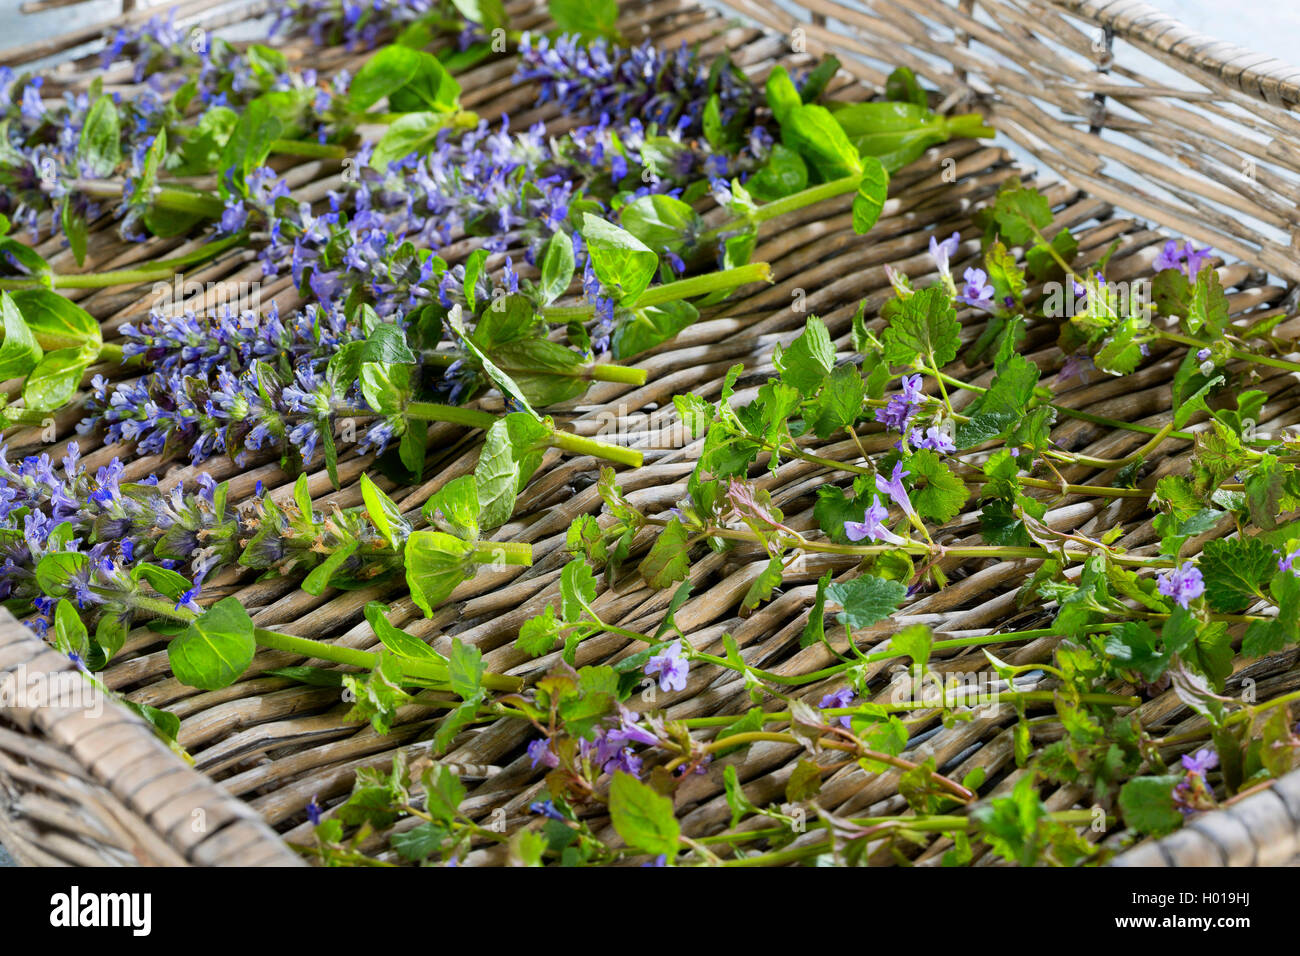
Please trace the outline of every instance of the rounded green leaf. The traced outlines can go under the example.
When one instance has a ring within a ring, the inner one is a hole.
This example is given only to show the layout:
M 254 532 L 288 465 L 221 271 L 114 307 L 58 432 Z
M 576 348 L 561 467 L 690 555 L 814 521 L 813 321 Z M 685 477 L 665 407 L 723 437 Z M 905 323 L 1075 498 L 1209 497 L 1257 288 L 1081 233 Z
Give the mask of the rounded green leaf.
M 204 690 L 215 690 L 231 685 L 249 667 L 256 650 L 253 622 L 239 601 L 233 596 L 222 599 L 194 621 L 184 633 L 173 639 L 168 648 L 169 661 L 174 675 L 184 684 Z

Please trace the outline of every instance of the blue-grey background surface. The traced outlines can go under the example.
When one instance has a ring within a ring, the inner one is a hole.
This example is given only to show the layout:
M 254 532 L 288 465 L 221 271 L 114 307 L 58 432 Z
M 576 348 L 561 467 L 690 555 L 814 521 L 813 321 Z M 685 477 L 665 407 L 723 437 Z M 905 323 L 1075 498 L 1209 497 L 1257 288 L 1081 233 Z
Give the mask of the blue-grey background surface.
M 1150 0 L 1153 4 L 1176 16 L 1192 29 L 1295 63 L 1300 60 L 1300 6 L 1293 0 L 1239 0 L 1229 3 L 1218 0 Z M 0 0 L 0 36 L 7 47 L 54 35 L 113 17 L 120 8 L 119 0 L 96 0 L 74 7 L 57 9 L 34 15 L 24 15 L 20 11 L 21 0 Z M 0 866 L 13 866 L 12 860 L 0 845 Z

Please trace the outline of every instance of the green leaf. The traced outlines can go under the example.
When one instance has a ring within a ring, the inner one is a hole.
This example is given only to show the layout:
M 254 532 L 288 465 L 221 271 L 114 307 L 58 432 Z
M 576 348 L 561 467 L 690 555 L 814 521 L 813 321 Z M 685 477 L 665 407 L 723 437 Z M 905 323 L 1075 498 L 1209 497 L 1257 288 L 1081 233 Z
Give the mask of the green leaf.
M 475 475 L 464 475 L 452 480 L 429 498 L 422 510 L 424 517 L 431 523 L 460 537 L 468 539 L 476 538 L 479 533 L 479 499 Z
M 90 650 L 89 634 L 74 605 L 65 598 L 61 598 L 56 607 L 54 625 L 55 643 L 60 652 L 67 654 L 76 654 L 85 662 Z
M 193 621 L 185 632 L 172 640 L 168 646 L 168 659 L 174 675 L 184 684 L 204 690 L 215 690 L 226 687 L 235 682 L 251 663 L 256 650 L 253 622 L 236 597 L 223 598 Z
M 73 348 L 88 347 L 97 354 L 102 343 L 102 335 L 98 321 L 84 309 L 55 292 L 45 289 L 26 289 L 12 293 L 11 298 L 37 342 L 47 351 Z
M 941 368 L 955 358 L 960 344 L 960 328 L 955 311 L 946 291 L 941 286 L 933 286 L 917 292 L 910 298 L 901 302 L 882 335 L 885 358 L 892 365 L 912 365 L 918 356 L 931 357 L 936 366 Z
M 1119 793 L 1119 806 L 1125 824 L 1140 833 L 1159 836 L 1172 832 L 1182 826 L 1183 816 L 1173 802 L 1173 788 L 1183 779 L 1181 774 L 1135 777 L 1124 784 Z
M 307 575 L 302 584 L 302 589 L 306 592 L 313 595 L 319 595 L 328 587 L 333 576 L 360 546 L 359 542 L 353 541 L 340 546 L 333 551 Z
M 933 643 L 931 628 L 922 624 L 915 624 L 902 629 L 890 639 L 889 650 L 901 656 L 908 656 L 916 667 L 924 666 L 929 660 Z
M 664 588 L 687 577 L 690 565 L 687 545 L 688 533 L 680 520 L 674 517 L 656 538 L 648 554 L 639 566 L 640 573 L 653 588 Z
M 90 358 L 83 349 L 67 348 L 46 353 L 29 374 L 23 388 L 23 402 L 30 410 L 43 411 L 59 409 L 68 403 L 76 393 Z
M 836 617 L 841 623 L 851 630 L 867 627 L 892 616 L 906 596 L 907 586 L 899 581 L 886 580 L 869 575 L 863 575 L 850 581 L 831 583 L 827 589 L 827 598 L 841 605 L 843 611 Z
M 858 185 L 852 205 L 853 230 L 860 235 L 868 233 L 880 217 L 888 193 L 889 175 L 884 165 L 873 156 L 863 156 L 862 161 L 862 177 Z
M 765 86 L 767 103 L 776 121 L 781 124 L 791 112 L 802 105 L 802 98 L 784 66 L 776 65 L 769 74 Z
M 478 693 L 482 685 L 482 676 L 485 670 L 485 665 L 482 660 L 482 652 L 476 647 L 462 643 L 459 638 L 453 638 L 451 652 L 448 658 L 448 667 L 449 681 L 453 691 L 466 700 Z
M 859 152 L 829 110 L 819 105 L 803 104 L 790 108 L 780 122 L 783 142 L 787 146 L 797 151 L 807 159 L 825 180 L 861 175 L 865 168 Z
M 809 395 L 816 393 L 833 369 L 836 356 L 835 348 L 824 323 L 818 316 L 810 316 L 802 333 L 785 350 L 778 346 L 773 359 L 782 381 Z
M 677 851 L 681 828 L 675 816 L 672 800 L 658 793 L 629 774 L 619 771 L 614 774 L 610 789 L 609 810 L 613 827 L 628 846 L 652 854 L 673 856 Z
M 348 95 L 354 110 L 365 111 L 387 96 L 390 111 L 404 113 L 427 111 L 448 112 L 456 108 L 460 90 L 459 85 L 437 58 L 428 53 L 399 45 L 391 45 L 381 49 L 363 65 L 351 82 Z
M 559 634 L 562 623 L 556 616 L 554 606 L 546 605 L 542 614 L 529 619 L 520 627 L 519 635 L 514 646 L 519 650 L 533 657 L 541 656 L 552 649 Z
M 81 131 L 76 156 L 78 164 L 84 175 L 94 178 L 107 178 L 115 172 L 121 161 L 121 138 L 119 113 L 111 95 L 102 93 L 95 101 L 87 113 Z
M 0 319 L 3 325 L 4 338 L 0 346 L 0 381 L 24 376 L 37 366 L 43 355 L 43 351 L 12 299 L 7 293 L 0 292 Z
M 376 601 L 366 603 L 363 614 L 384 647 L 400 657 L 429 662 L 444 663 L 445 658 L 428 645 L 389 622 L 386 615 L 389 611 L 388 606 Z
M 542 263 L 539 288 L 542 305 L 550 304 L 566 292 L 572 281 L 575 270 L 575 259 L 573 251 L 573 240 L 567 233 L 560 231 L 553 235 L 547 243 Z
M 561 576 L 562 618 L 565 623 L 572 623 L 581 620 L 585 606 L 595 599 L 597 588 L 596 580 L 585 560 L 576 557 L 564 566 Z
M 797 193 L 808 186 L 808 171 L 805 162 L 797 152 L 780 143 L 775 143 L 766 164 L 746 182 L 746 186 L 754 198 L 764 202 L 770 202 Z
M 405 112 L 388 125 L 373 150 L 370 161 L 370 167 L 382 173 L 387 172 L 390 164 L 404 159 L 412 154 L 424 154 L 436 143 L 439 133 L 448 126 L 452 118 L 452 113 L 426 111 Z
M 587 39 L 600 37 L 617 38 L 618 0 L 550 0 L 548 6 L 550 15 L 561 32 L 578 34 Z
M 1261 588 L 1276 569 L 1276 558 L 1270 545 L 1256 538 L 1239 538 L 1208 540 L 1198 563 L 1205 582 L 1206 599 L 1214 610 L 1229 613 L 1240 612 L 1255 601 L 1265 596 Z
M 400 509 L 364 472 L 359 479 L 364 504 L 371 521 L 387 542 L 389 547 L 395 549 L 409 529 Z
M 658 305 L 632 310 L 621 316 L 612 338 L 612 354 L 617 359 L 624 359 L 648 350 L 667 341 L 697 321 L 699 314 L 698 309 L 690 302 L 679 300 Z
M 472 546 L 453 536 L 440 531 L 421 530 L 413 533 L 407 540 L 404 553 L 406 576 L 412 599 L 427 616 L 432 616 L 434 608 L 442 603 L 466 577 L 465 560 L 472 550 Z
M 661 250 L 666 247 L 676 251 L 684 245 L 686 238 L 702 230 L 701 218 L 688 203 L 666 194 L 650 194 L 641 197 L 624 206 L 620 214 L 622 227 L 652 250 Z
M 466 20 L 477 24 L 484 28 L 484 32 L 490 33 L 493 29 L 505 27 L 508 22 L 507 14 L 504 7 L 503 0 L 453 0 L 455 7 Z
M 1228 299 L 1222 287 L 1216 269 L 1211 265 L 1205 265 L 1198 274 L 1192 287 L 1185 317 L 1186 326 L 1190 334 L 1197 335 L 1204 329 L 1216 336 L 1221 336 L 1230 319 Z
M 913 486 L 911 497 L 912 504 L 922 518 L 941 524 L 946 523 L 961 512 L 969 496 L 969 490 L 964 482 L 956 476 L 936 452 L 928 449 L 920 449 L 907 459 L 905 467 L 910 473 L 910 480 Z
M 800 647 L 807 647 L 822 640 L 824 636 L 824 608 L 827 595 L 827 589 L 832 580 L 833 572 L 829 570 L 819 579 L 813 605 L 809 611 L 809 617 L 801 633 L 800 642 Z
M 634 302 L 648 287 L 658 267 L 658 255 L 629 232 L 588 213 L 584 213 L 582 234 L 587 244 L 592 267 L 605 291 L 622 304 Z
M 999 191 L 993 209 L 993 216 L 1003 237 L 1012 245 L 1029 245 L 1035 240 L 1035 230 L 1041 231 L 1051 225 L 1053 218 L 1050 204 L 1045 196 L 1033 189 L 1023 186 L 1016 180 L 1009 180 Z

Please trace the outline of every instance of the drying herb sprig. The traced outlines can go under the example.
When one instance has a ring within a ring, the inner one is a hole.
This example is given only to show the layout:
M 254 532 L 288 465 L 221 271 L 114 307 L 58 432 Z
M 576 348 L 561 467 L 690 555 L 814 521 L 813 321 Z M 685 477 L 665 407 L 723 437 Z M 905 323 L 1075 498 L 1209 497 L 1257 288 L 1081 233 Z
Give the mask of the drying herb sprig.
M 304 576 L 302 588 L 317 595 L 328 587 L 357 588 L 402 574 L 416 604 L 428 615 L 479 568 L 531 564 L 528 544 L 488 541 L 482 536 L 510 515 L 519 469 L 509 447 L 484 458 L 478 473 L 451 482 L 425 504 L 420 528 L 375 484 L 362 476 L 363 507 L 320 511 L 313 506 L 305 475 L 296 482 L 292 501 L 281 505 L 260 494 L 238 510 L 228 503 L 227 487 L 202 476 L 197 490 L 162 492 L 152 483 L 125 483 L 117 460 L 91 474 L 83 467 L 74 443 L 59 467 L 46 456 L 0 462 L 0 537 L 6 554 L 0 584 L 8 608 L 32 618 L 35 627 L 90 671 L 103 669 L 122 647 L 131 628 L 140 623 L 171 637 L 167 650 L 173 671 L 182 682 L 208 691 L 229 685 L 247 670 L 258 646 L 368 670 L 370 675 L 333 675 L 359 691 L 357 713 L 385 730 L 404 687 L 462 690 L 471 676 L 475 688 L 464 695 L 518 689 L 517 679 L 484 674 L 477 651 L 457 645 L 450 661 L 388 624 L 382 609 L 366 609 L 384 651 L 360 651 L 256 627 L 236 598 L 223 598 L 205 610 L 200 604 L 204 582 L 219 571 L 239 565 L 279 576 Z

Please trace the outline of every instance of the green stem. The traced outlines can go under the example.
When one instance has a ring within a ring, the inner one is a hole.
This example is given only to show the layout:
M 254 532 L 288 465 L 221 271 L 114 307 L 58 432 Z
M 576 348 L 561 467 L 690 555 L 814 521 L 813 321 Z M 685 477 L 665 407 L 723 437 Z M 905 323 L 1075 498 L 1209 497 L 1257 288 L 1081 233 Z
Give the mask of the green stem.
M 747 216 L 736 217 L 706 231 L 698 237 L 697 244 L 703 246 L 716 242 L 723 233 L 742 230 L 751 225 L 756 227 L 770 220 L 820 202 L 856 191 L 861 177 L 856 174 L 809 187 L 801 191 L 759 206 Z
M 532 566 L 532 553 L 531 544 L 524 542 L 482 542 L 476 545 L 472 557 L 476 562 L 487 564 L 502 563 L 515 566 Z
M 549 441 L 552 446 L 573 454 L 588 455 L 632 467 L 640 467 L 644 461 L 640 451 L 607 443 L 559 429 L 553 429 Z M 404 409 L 408 417 L 424 421 L 437 421 L 485 430 L 491 427 L 499 419 L 496 415 L 478 410 L 426 402 L 409 402 Z
M 342 160 L 350 154 L 349 150 L 341 145 L 332 145 L 309 141 L 276 139 L 272 141 L 270 151 L 277 154 L 314 158 Z
M 675 301 L 733 289 L 753 282 L 770 282 L 772 278 L 770 266 L 764 262 L 756 262 L 659 285 L 648 288 L 626 308 L 637 309 L 660 305 Z M 548 306 L 542 310 L 543 316 L 554 323 L 586 318 L 594 315 L 594 306 L 589 304 L 566 306 Z
M 1293 372 L 1300 372 L 1300 363 L 1280 359 L 1236 349 L 1231 347 L 1226 353 L 1231 357 L 1238 360 L 1271 367 Z M 1157 338 L 1199 348 L 1209 348 L 1213 343 L 1202 341 L 1190 336 L 1166 331 L 1158 331 L 1154 333 Z
M 70 289 L 88 289 L 153 282 L 171 278 L 180 270 L 212 258 L 226 249 L 244 240 L 245 236 L 241 233 L 210 242 L 194 252 L 168 260 L 161 260 L 148 266 L 98 273 L 72 274 L 56 274 L 48 277 L 49 282 L 36 278 L 12 279 L 0 279 L 0 290 L 11 290 L 46 287 Z

